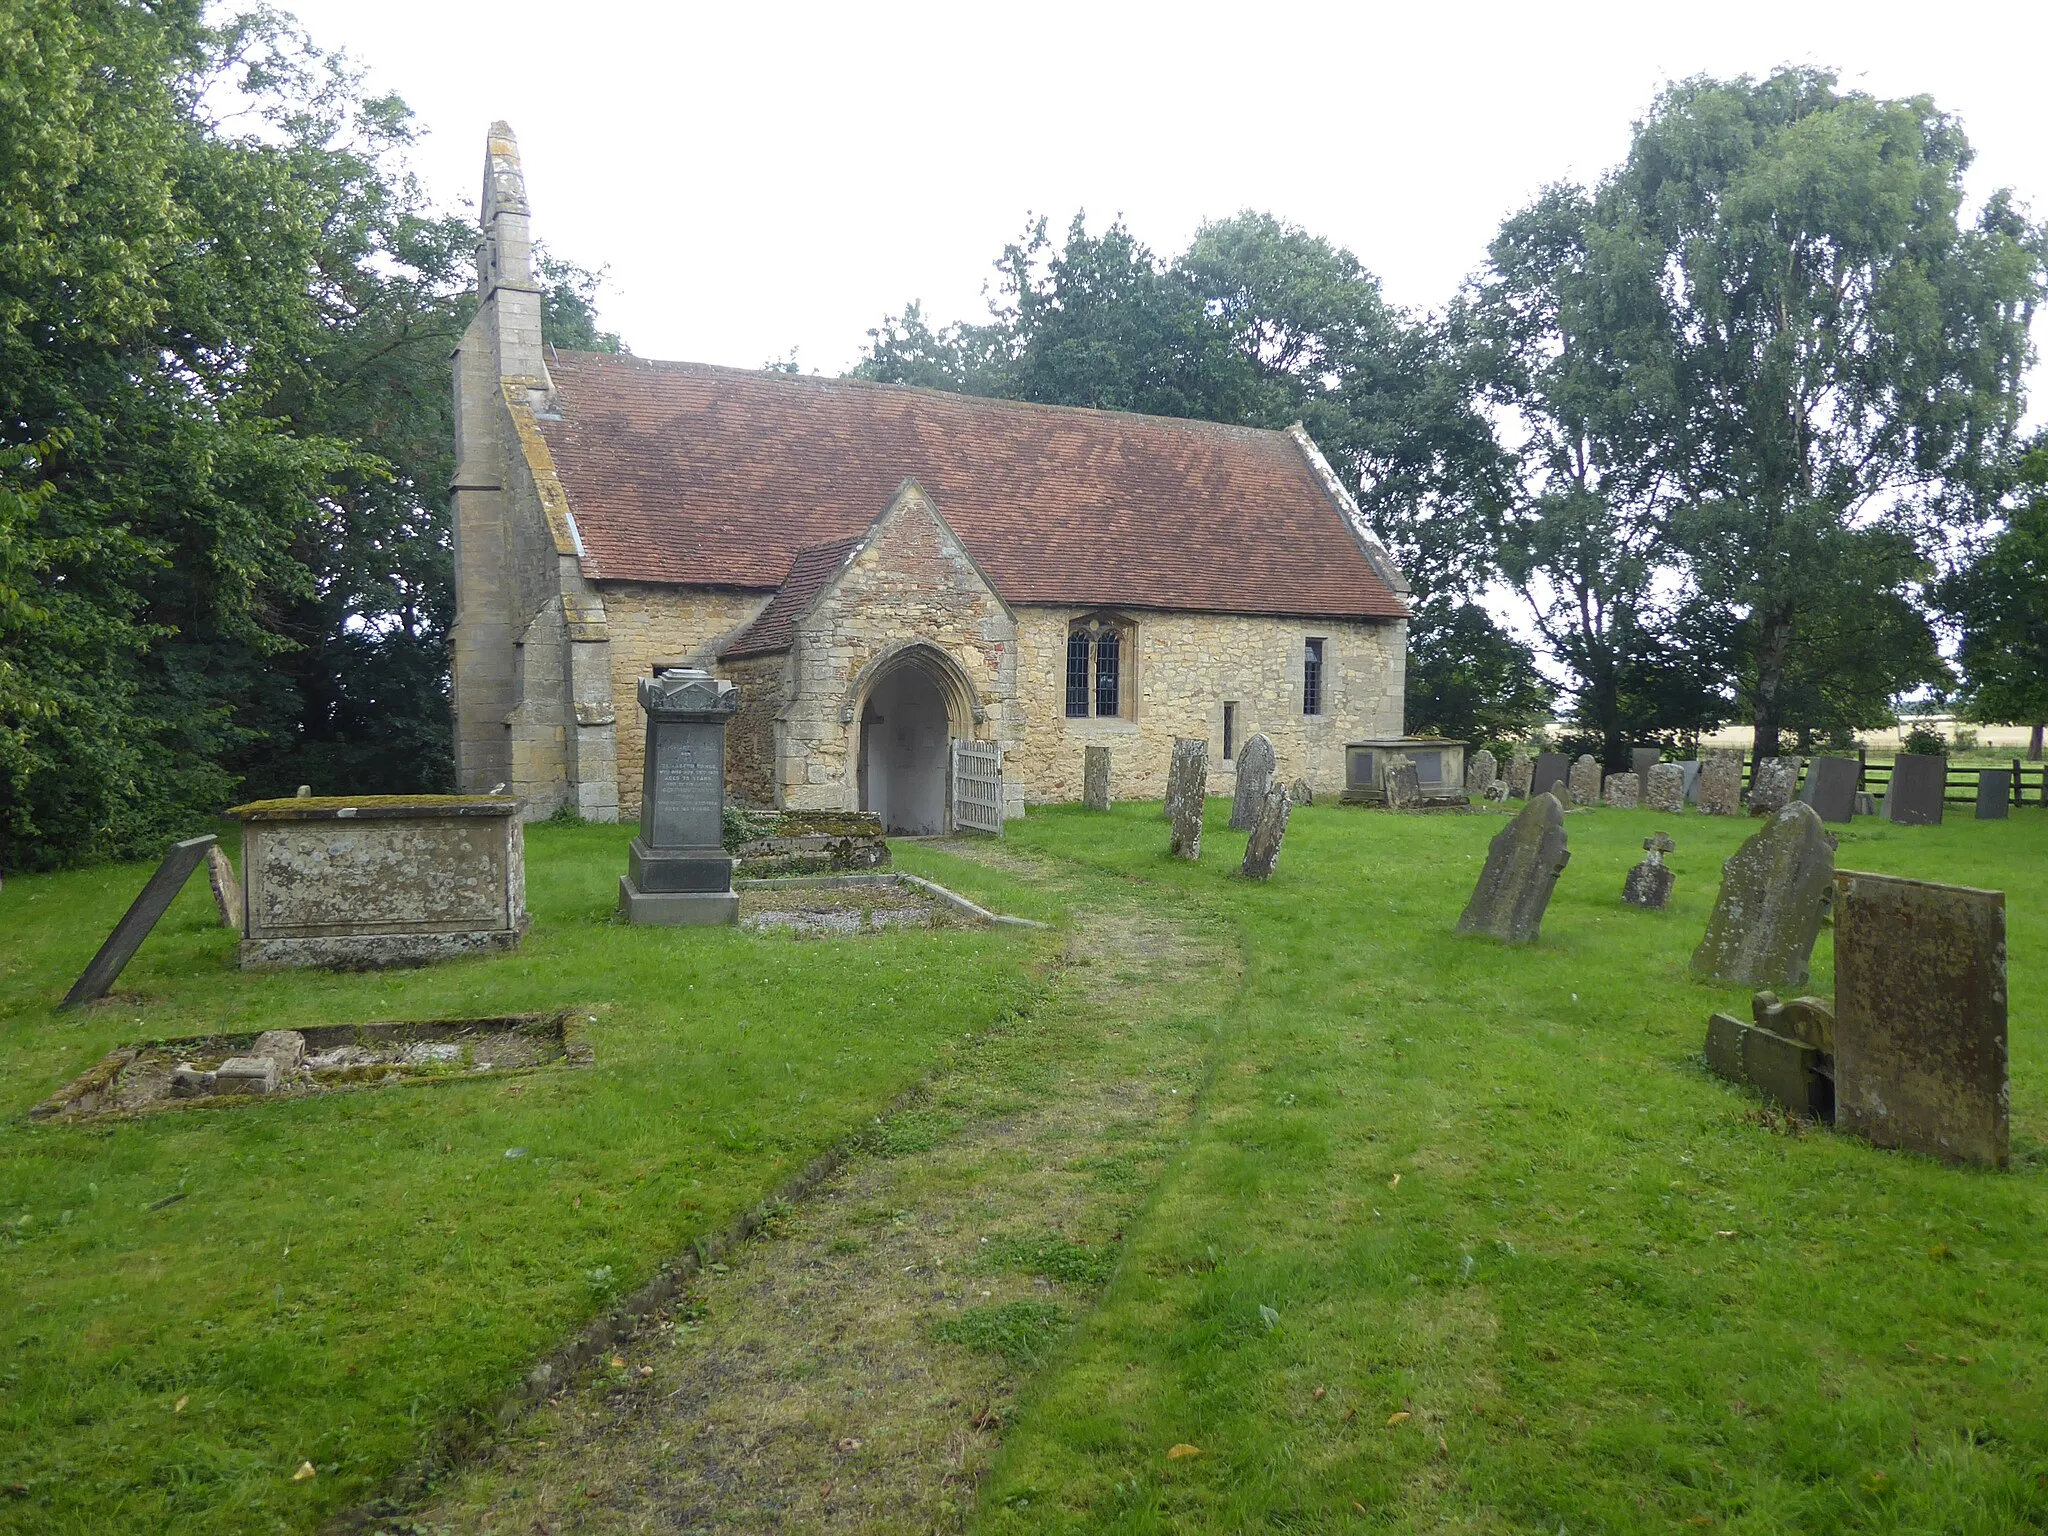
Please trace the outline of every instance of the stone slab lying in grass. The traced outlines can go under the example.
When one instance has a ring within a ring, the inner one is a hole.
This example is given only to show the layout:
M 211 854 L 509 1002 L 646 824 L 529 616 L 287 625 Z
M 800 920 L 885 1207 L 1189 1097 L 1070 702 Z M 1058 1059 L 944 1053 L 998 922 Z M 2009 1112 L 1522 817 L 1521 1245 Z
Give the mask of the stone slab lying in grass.
M 307 1096 L 373 1084 L 499 1074 L 559 1063 L 584 1066 L 592 1057 L 579 1029 L 584 1014 L 567 1011 L 469 1020 L 341 1025 L 250 1035 L 216 1035 L 144 1042 L 119 1047 L 29 1113 L 37 1121 L 66 1121 L 137 1114 L 196 1104 Z

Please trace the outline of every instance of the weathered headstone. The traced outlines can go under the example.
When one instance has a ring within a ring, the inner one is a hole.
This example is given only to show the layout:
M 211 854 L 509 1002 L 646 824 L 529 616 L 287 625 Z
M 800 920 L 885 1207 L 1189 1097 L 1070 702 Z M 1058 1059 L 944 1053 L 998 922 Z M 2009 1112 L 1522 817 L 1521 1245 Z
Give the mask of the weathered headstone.
M 1902 825 L 1938 825 L 1942 822 L 1946 786 L 1947 758 L 1929 754 L 1900 754 L 1895 760 L 1891 779 L 1880 813 L 1885 820 Z
M 1199 859 L 1205 807 L 1208 744 L 1206 739 L 1175 738 L 1169 775 L 1168 810 L 1171 823 L 1170 850 L 1173 856 L 1191 861 Z
M 1273 783 L 1262 798 L 1259 813 L 1254 820 L 1240 872 L 1247 878 L 1263 880 L 1271 877 L 1280 854 L 1292 808 L 1291 798 L 1284 787 Z
M 1662 749 L 1657 747 L 1635 747 L 1631 753 L 1632 769 L 1638 780 L 1638 804 L 1647 799 L 1648 773 L 1662 760 Z
M 1659 763 L 1651 768 L 1646 775 L 1645 803 L 1649 809 L 1668 814 L 1682 814 L 1684 808 L 1686 777 L 1683 764 L 1678 763 Z
M 1986 769 L 1980 771 L 1976 809 L 1976 819 L 2007 819 L 2011 794 L 2011 769 Z
M 217 844 L 205 850 L 209 880 L 221 926 L 240 933 L 244 925 L 242 890 L 234 869 L 226 854 Z
M 1531 794 L 1536 759 L 1525 752 L 1517 751 L 1511 756 L 1507 772 L 1506 781 L 1508 792 L 1513 798 L 1525 799 Z
M 1861 816 L 1874 816 L 1878 814 L 1878 802 L 1874 795 L 1866 791 L 1859 791 L 1855 793 L 1854 814 Z
M 1307 778 L 1298 778 L 1289 787 L 1289 796 L 1292 806 L 1310 805 L 1314 803 L 1313 787 Z
M 1641 782 L 1637 774 L 1631 771 L 1606 776 L 1604 787 L 1604 798 L 1607 805 L 1615 808 L 1638 809 Z
M 1706 1064 L 1720 1076 L 1755 1087 L 1790 1111 L 1816 1119 L 1829 1119 L 1834 1113 L 1834 1084 L 1826 1069 L 1832 1041 L 1832 1017 L 1824 1000 L 1805 997 L 1781 1004 L 1772 992 L 1762 991 L 1753 996 L 1754 1024 L 1718 1012 L 1710 1017 L 1705 1048 Z
M 1521 813 L 1492 839 L 1487 859 L 1473 894 L 1455 929 L 1459 934 L 1484 934 L 1511 944 L 1533 943 L 1539 936 L 1541 921 L 1559 876 L 1569 860 L 1563 806 L 1555 795 L 1546 792 L 1532 797 Z
M 1083 804 L 1088 810 L 1107 811 L 1110 805 L 1110 748 L 1102 745 L 1089 745 L 1084 748 L 1084 773 Z
M 1568 797 L 1568 778 L 1572 763 L 1567 755 L 1560 753 L 1541 753 L 1536 758 L 1529 791 L 1530 797 L 1547 792 L 1557 796 L 1562 804 Z
M 1422 792 L 1419 772 L 1414 761 L 1405 754 L 1395 753 L 1390 756 L 1385 770 L 1384 789 L 1385 806 L 1390 810 L 1402 811 L 1412 809 L 1421 802 Z
M 1795 799 L 1801 763 L 1799 758 L 1782 756 L 1762 759 L 1758 764 L 1748 799 L 1749 809 L 1755 814 L 1774 815 Z
M 1691 959 L 1691 970 L 1702 979 L 1724 985 L 1765 988 L 1804 984 L 1808 976 L 1811 951 L 1829 900 L 1834 868 L 1834 842 L 1810 807 L 1796 801 L 1779 812 L 1724 863 L 1721 888 L 1704 937 Z
M 723 848 L 726 727 L 741 703 L 736 685 L 697 669 L 672 668 L 638 682 L 638 700 L 646 718 L 640 834 L 630 843 L 628 875 L 621 877 L 620 905 L 631 924 L 670 926 L 703 926 L 738 922 L 739 897 L 732 887 L 733 857 Z
M 2004 1168 L 2008 1161 L 2008 1048 L 2004 894 L 1842 870 L 1836 877 L 1835 926 L 1836 983 L 1835 1060 L 1837 1127 L 1884 1146 L 1923 1152 L 1952 1161 Z
M 1489 749 L 1481 748 L 1468 761 L 1466 769 L 1466 786 L 1468 795 L 1476 799 L 1486 799 L 1498 775 L 1497 759 Z
M 1675 875 L 1663 861 L 1663 855 L 1674 850 L 1675 845 L 1667 834 L 1659 832 L 1644 840 L 1645 859 L 1630 870 L 1625 880 L 1623 898 L 1628 904 L 1649 909 L 1661 910 L 1667 907 L 1675 884 Z
M 1684 775 L 1684 799 L 1687 804 L 1697 805 L 1699 781 L 1702 765 L 1701 761 L 1696 758 L 1682 761 L 1679 765 Z
M 1824 822 L 1848 823 L 1854 814 L 1859 768 L 1855 762 L 1839 757 L 1816 757 L 1809 766 L 1800 798 L 1813 807 Z
M 1742 766 L 1739 758 L 1716 756 L 1701 761 L 1697 794 L 1698 811 L 1705 815 L 1735 816 L 1741 814 Z
M 1582 754 L 1572 765 L 1569 772 L 1568 792 L 1572 803 L 1578 806 L 1596 805 L 1600 802 L 1601 780 L 1600 764 L 1591 754 Z
M 1264 733 L 1252 735 L 1239 749 L 1235 759 L 1236 785 L 1229 825 L 1234 830 L 1249 831 L 1261 813 L 1267 790 L 1272 787 L 1277 764 L 1273 745 Z
M 174 844 L 144 887 L 67 994 L 62 1006 L 68 1007 L 95 1000 L 105 995 L 210 849 L 218 845 L 216 835 L 208 834 Z

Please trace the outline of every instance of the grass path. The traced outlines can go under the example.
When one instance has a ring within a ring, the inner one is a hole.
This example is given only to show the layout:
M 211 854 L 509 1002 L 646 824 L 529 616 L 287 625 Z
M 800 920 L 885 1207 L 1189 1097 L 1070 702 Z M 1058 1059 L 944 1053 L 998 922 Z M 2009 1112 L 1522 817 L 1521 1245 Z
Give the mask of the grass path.
M 1240 973 L 1234 933 L 1224 923 L 1174 916 L 1153 902 L 1111 903 L 1048 865 L 983 847 L 978 859 L 1023 879 L 1045 899 L 1075 902 L 1063 963 L 1041 1003 L 959 1056 L 918 1106 L 877 1124 L 842 1173 L 720 1268 L 699 1277 L 685 1303 L 540 1412 L 415 1518 L 423 1531 L 929 1531 L 961 1528 L 1026 1370 L 1052 1354 L 1121 1261 L 1123 1236 L 1182 1139 Z M 973 872 L 948 860 L 948 879 Z

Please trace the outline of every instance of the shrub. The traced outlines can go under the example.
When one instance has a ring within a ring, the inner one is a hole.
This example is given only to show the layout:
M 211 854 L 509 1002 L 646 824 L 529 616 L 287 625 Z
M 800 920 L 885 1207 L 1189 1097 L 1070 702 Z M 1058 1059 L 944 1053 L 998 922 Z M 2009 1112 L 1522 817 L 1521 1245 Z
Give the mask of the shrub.
M 1903 750 L 1910 754 L 1947 756 L 1948 744 L 1940 733 L 1924 725 L 1917 725 L 1905 734 Z

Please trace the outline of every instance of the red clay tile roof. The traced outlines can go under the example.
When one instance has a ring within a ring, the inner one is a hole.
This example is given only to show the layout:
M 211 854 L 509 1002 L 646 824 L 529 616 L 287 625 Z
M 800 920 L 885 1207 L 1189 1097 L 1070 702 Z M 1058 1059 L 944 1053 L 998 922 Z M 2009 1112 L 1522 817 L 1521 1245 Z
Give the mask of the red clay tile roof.
M 788 648 L 794 639 L 797 623 L 819 592 L 834 578 L 855 548 L 863 541 L 860 535 L 798 550 L 788 573 L 770 603 L 747 629 L 719 654 L 729 659 L 774 653 Z
M 560 419 L 541 423 L 583 541 L 585 573 L 595 579 L 765 589 L 781 587 L 799 551 L 864 534 L 909 476 L 917 479 L 1003 597 L 1012 604 L 1107 606 L 1318 617 L 1399 618 L 1408 610 L 1380 575 L 1300 446 L 1286 433 L 1159 417 L 991 400 L 920 389 L 593 354 L 559 353 L 549 359 Z

